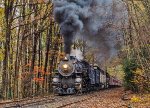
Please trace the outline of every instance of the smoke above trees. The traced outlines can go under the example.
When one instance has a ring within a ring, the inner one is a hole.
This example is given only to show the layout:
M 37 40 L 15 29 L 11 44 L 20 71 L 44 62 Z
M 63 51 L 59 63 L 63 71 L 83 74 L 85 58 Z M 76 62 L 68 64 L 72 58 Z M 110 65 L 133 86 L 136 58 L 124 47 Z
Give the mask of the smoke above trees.
M 65 49 L 64 48 L 65 53 L 70 54 L 71 50 L 71 46 L 74 40 L 79 39 L 83 39 L 87 41 L 88 46 L 94 48 L 91 50 L 87 50 L 87 53 L 92 51 L 93 49 L 97 50 L 95 54 L 100 62 L 104 61 L 104 59 L 108 59 L 117 54 L 118 50 L 121 46 L 122 40 L 122 33 L 121 28 L 123 24 L 125 24 L 127 16 L 126 17 L 127 13 L 124 6 L 124 4 L 120 1 L 122 0 L 53 0 L 54 8 L 54 14 L 55 20 L 60 26 L 61 33 L 64 37 L 64 41 Z

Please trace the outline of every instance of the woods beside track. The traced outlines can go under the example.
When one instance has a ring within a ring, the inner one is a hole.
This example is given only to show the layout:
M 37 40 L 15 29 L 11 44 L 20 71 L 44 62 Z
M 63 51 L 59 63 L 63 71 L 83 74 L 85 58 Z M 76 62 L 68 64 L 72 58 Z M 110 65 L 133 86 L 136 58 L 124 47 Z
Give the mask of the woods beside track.
M 129 93 L 126 100 L 123 100 L 124 90 L 121 86 L 120 88 L 114 88 L 105 90 L 101 90 L 84 94 L 80 96 L 73 95 L 61 96 L 56 96 L 52 95 L 48 97 L 42 98 L 38 98 L 31 100 L 20 102 L 16 102 L 9 104 L 4 104 L 0 106 L 0 108 L 2 107 L 6 107 L 10 108 L 14 107 L 23 108 L 129 108 L 127 107 L 136 108 L 149 108 L 150 104 L 150 102 L 148 98 L 150 98 L 150 96 L 147 95 L 147 97 L 139 97 L 140 99 L 140 101 L 136 101 L 135 103 L 135 98 L 134 100 L 136 94 Z
M 108 20 L 104 21 L 104 26 L 100 28 L 96 27 L 101 21 L 94 23 L 91 22 L 84 27 L 90 30 L 80 30 L 84 32 L 91 30 L 93 34 L 91 39 L 89 33 L 77 33 L 77 35 L 81 34 L 88 37 L 86 38 L 78 39 L 73 41 L 72 48 L 75 49 L 79 49 L 83 54 L 84 59 L 91 64 L 97 64 L 111 75 L 121 80 L 124 88 L 117 88 L 88 93 L 81 96 L 72 95 L 66 96 L 56 96 L 52 95 L 52 81 L 54 74 L 58 72 L 58 66 L 61 60 L 65 58 L 64 48 L 65 48 L 64 42 L 65 44 L 64 38 L 61 32 L 62 27 L 56 20 L 54 13 L 54 3 L 52 2 L 58 0 L 0 0 L 0 108 L 5 106 L 22 107 L 31 107 L 35 108 L 38 106 L 42 108 L 45 107 L 52 108 L 58 107 L 75 108 L 93 108 L 97 107 L 104 108 L 130 107 L 135 108 L 149 108 L 150 100 L 150 96 L 146 94 L 150 93 L 150 0 L 61 0 L 64 1 L 76 2 L 75 4 L 80 1 L 86 2 L 91 1 L 107 1 L 104 3 L 111 2 L 109 5 L 96 6 L 88 5 L 92 8 L 87 8 L 90 12 L 83 12 L 83 10 L 79 11 L 84 14 L 90 13 L 91 18 L 94 17 L 92 13 L 97 12 L 94 10 L 100 11 L 96 18 L 102 15 L 103 19 L 107 19 L 107 13 L 108 15 Z M 133 94 L 129 93 L 124 101 L 120 98 L 125 94 L 123 89 L 130 90 L 135 93 L 143 93 L 143 95 Z M 110 57 L 103 57 L 111 54 L 111 47 L 119 51 L 113 51 L 118 54 L 113 53 L 109 60 L 106 60 Z M 96 35 L 94 31 L 99 31 L 100 35 Z M 91 21 L 96 21 L 86 18 L 82 18 Z M 64 15 L 60 15 L 60 20 Z M 96 26 L 89 27 L 94 24 Z M 108 13 L 106 8 L 109 8 Z M 114 46 L 109 43 L 114 43 Z M 80 18 L 74 18 L 81 20 Z M 67 21 L 67 18 L 63 19 Z

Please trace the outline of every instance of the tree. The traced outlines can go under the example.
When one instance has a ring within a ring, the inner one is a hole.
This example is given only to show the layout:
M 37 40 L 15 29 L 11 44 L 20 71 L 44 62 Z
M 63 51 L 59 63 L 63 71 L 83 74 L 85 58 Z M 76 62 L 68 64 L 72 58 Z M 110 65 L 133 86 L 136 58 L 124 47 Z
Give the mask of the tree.
M 150 79 L 150 50 L 149 43 L 150 45 L 150 40 L 149 33 L 150 35 L 149 29 L 150 25 L 149 18 L 149 13 L 148 8 L 149 10 L 150 3 L 148 0 L 138 1 L 131 0 L 129 1 L 124 0 L 126 4 L 128 12 L 128 17 L 129 23 L 128 21 L 128 26 L 125 30 L 124 41 L 125 39 L 125 45 L 128 50 L 126 50 L 127 57 L 129 60 L 134 59 L 136 64 L 138 64 L 138 68 L 142 69 L 143 75 L 138 77 L 144 77 L 143 81 L 142 79 L 141 81 L 143 84 L 143 88 L 147 91 L 150 86 L 150 84 L 148 83 Z M 137 77 L 136 75 L 138 74 L 135 74 L 135 77 Z M 136 85 L 140 88 L 137 84 Z

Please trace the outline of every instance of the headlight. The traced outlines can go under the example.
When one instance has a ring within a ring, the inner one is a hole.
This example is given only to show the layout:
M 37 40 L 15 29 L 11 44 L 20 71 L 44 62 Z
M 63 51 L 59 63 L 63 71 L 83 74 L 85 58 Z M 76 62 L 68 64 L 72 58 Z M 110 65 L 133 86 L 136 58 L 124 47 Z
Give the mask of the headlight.
M 75 82 L 81 82 L 83 80 L 81 78 L 77 78 L 76 77 Z
M 63 76 L 69 76 L 74 72 L 75 68 L 74 63 L 73 65 L 72 61 L 61 61 L 59 65 L 58 66 L 58 72 Z
M 59 82 L 59 78 L 53 78 L 53 82 Z
M 68 65 L 66 64 L 64 64 L 63 67 L 65 70 L 68 69 Z

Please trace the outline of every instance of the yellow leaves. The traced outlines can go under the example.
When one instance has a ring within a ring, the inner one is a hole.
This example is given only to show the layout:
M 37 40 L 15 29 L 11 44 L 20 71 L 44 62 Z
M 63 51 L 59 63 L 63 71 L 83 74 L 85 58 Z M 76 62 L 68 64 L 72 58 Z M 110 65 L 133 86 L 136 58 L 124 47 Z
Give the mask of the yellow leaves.
M 129 81 L 132 82 L 136 84 L 138 84 L 140 81 L 136 79 Z
M 145 10 L 145 7 L 144 7 L 142 2 L 139 0 L 134 0 L 135 5 L 137 5 L 141 10 Z
M 140 68 L 136 68 L 136 70 L 132 72 L 137 76 L 143 76 L 144 72 L 144 70 Z
M 33 0 L 32 3 L 45 3 L 49 0 Z
M 0 18 L 4 13 L 4 8 L 0 7 Z
M 44 3 L 48 2 L 48 0 L 35 0 L 32 2 Z
M 3 61 L 4 57 L 4 56 L 0 51 L 0 61 Z
M 123 79 L 125 75 L 124 71 L 123 70 L 123 66 L 120 64 L 113 66 L 111 66 L 111 63 L 109 67 L 107 67 L 107 71 L 110 75 L 115 76 L 119 79 L 122 80 L 123 80 Z M 114 63 L 113 62 L 113 64 L 114 64 Z
M 150 95 L 148 94 L 143 94 L 137 95 L 139 94 L 135 94 L 131 97 L 130 104 L 131 105 L 135 108 L 149 108 L 150 104 Z
M 0 27 L 3 21 L 2 19 L 4 15 L 4 8 L 0 7 Z
M 0 61 L 3 61 L 4 58 L 3 49 L 0 49 Z
M 137 68 L 135 72 L 135 74 L 142 75 L 143 75 L 143 70 L 139 68 Z
M 135 97 L 134 95 L 131 99 L 131 102 L 136 102 L 134 103 L 139 102 L 142 100 L 138 97 L 136 95 Z
M 3 35 L 3 31 L 2 31 L 4 23 L 3 25 L 3 21 L 4 11 L 4 8 L 0 7 L 0 41 L 3 41 L 4 40 Z M 0 59 L 1 61 L 1 56 Z M 0 51 L 0 53 L 1 53 L 1 52 Z
M 142 69 L 140 68 L 138 68 L 134 71 L 133 72 L 135 75 L 134 79 L 132 79 L 134 80 L 130 82 L 134 82 L 134 83 L 139 85 L 140 84 L 143 82 L 145 82 L 143 76 L 144 73 Z

